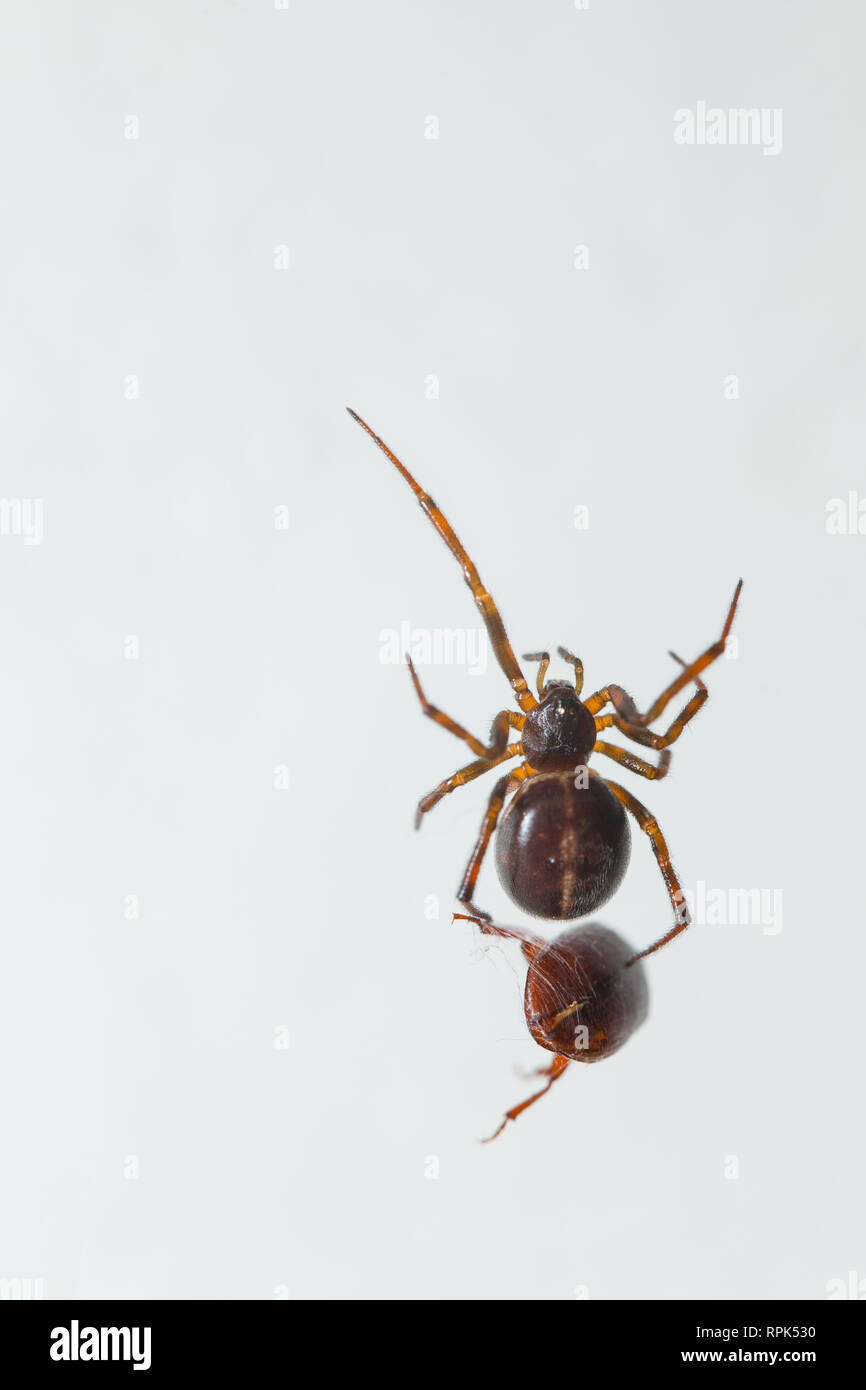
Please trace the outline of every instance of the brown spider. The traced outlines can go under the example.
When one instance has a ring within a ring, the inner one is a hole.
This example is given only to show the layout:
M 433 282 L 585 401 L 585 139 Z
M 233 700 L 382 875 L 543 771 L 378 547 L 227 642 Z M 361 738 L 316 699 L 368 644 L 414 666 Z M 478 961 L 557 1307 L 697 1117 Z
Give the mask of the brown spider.
M 655 817 L 632 793 L 586 766 L 595 752 L 650 780 L 661 780 L 670 769 L 670 748 L 709 697 L 700 673 L 721 655 L 731 628 L 743 580 L 738 581 L 721 636 L 689 664 L 672 654 L 683 669 L 643 714 L 623 688 L 609 683 L 582 701 L 584 674 L 582 660 L 561 646 L 558 655 L 574 669 L 574 683 L 545 679 L 551 656 L 542 651 L 523 658 L 539 664 L 535 694 L 530 690 L 510 644 L 497 607 L 450 523 L 393 452 L 354 411 L 348 410 L 408 482 L 423 510 L 458 562 L 486 626 L 496 659 L 509 681 L 520 712 L 503 709 L 496 715 L 486 744 L 427 701 L 411 659 L 409 669 L 424 714 L 467 744 L 476 757 L 420 800 L 415 824 L 444 796 L 509 760 L 522 760 L 497 781 L 456 897 L 466 911 L 454 916 L 476 922 L 482 932 L 518 940 L 530 964 L 526 990 L 526 1018 L 535 1041 L 558 1054 L 547 1074 L 547 1090 L 570 1060 L 596 1060 L 619 1047 L 646 1015 L 646 988 L 642 968 L 628 970 L 685 930 L 691 918 L 665 840 Z M 495 861 L 500 881 L 511 899 L 532 916 L 561 921 L 584 917 L 608 901 L 622 881 L 631 854 L 627 811 L 649 839 L 674 909 L 674 926 L 645 950 L 633 955 L 617 935 L 596 924 L 564 932 L 551 943 L 522 930 L 497 926 L 472 902 L 481 865 L 496 830 Z M 594 1043 L 569 1044 L 561 1025 L 574 1029 L 574 1018 L 582 1009 L 595 1017 Z M 692 682 L 697 689 L 664 733 L 649 730 L 675 696 Z M 656 764 L 597 736 L 608 727 L 661 756 Z M 535 1096 L 505 1116 L 513 1119 Z M 521 736 L 509 744 L 512 728 Z

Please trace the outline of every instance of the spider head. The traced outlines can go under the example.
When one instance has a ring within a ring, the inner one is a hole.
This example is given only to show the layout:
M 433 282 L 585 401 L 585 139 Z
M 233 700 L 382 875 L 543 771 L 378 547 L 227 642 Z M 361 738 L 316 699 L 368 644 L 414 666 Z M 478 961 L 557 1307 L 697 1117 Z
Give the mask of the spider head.
M 539 704 L 527 714 L 521 737 L 525 757 L 532 766 L 540 771 L 570 770 L 576 766 L 586 764 L 596 739 L 595 722 L 572 685 L 563 681 L 550 681 L 545 686 Z

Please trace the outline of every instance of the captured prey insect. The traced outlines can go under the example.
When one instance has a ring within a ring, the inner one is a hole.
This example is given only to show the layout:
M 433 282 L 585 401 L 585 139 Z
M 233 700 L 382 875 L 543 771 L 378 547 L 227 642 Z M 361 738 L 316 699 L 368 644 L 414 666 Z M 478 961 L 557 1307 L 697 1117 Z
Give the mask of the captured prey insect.
M 525 1002 L 527 1022 L 534 1040 L 556 1054 L 543 1089 L 506 1115 L 503 1125 L 544 1093 L 572 1060 L 591 1061 L 612 1054 L 647 1016 L 647 992 L 642 960 L 684 932 L 691 918 L 664 836 L 655 817 L 630 791 L 587 766 L 596 753 L 649 780 L 662 780 L 669 771 L 672 746 L 709 697 L 701 673 L 724 652 L 743 582 L 738 581 L 720 637 L 688 664 L 675 656 L 682 669 L 644 713 L 620 685 L 608 684 L 581 700 L 585 672 L 580 658 L 561 646 L 558 654 L 574 671 L 573 683 L 546 679 L 551 656 L 544 650 L 522 658 L 538 664 L 535 693 L 531 692 L 512 648 L 498 610 L 477 569 L 441 510 L 387 445 L 354 411 L 348 410 L 409 484 L 421 507 L 457 561 L 484 622 L 496 659 L 510 683 L 518 709 L 497 712 L 486 744 L 427 700 L 410 658 L 408 667 L 424 714 L 468 745 L 476 757 L 420 799 L 415 825 L 446 795 L 508 761 L 521 760 L 494 783 L 479 833 L 457 893 L 461 919 L 474 921 L 482 932 L 518 940 L 529 963 Z M 636 954 L 610 929 L 594 924 L 567 930 L 550 943 L 521 929 L 496 926 L 473 901 L 481 866 L 495 833 L 495 863 L 502 886 L 517 905 L 535 917 L 565 922 L 590 915 L 610 899 L 623 879 L 630 857 L 629 813 L 650 841 L 674 911 L 674 925 L 652 944 Z M 676 695 L 692 684 L 695 691 L 663 733 L 650 730 Z M 655 763 L 598 736 L 608 728 L 660 756 Z

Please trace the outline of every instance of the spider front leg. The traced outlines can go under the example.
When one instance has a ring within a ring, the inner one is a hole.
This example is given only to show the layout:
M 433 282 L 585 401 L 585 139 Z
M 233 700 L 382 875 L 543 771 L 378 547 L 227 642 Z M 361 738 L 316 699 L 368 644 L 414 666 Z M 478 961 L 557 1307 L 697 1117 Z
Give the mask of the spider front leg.
M 717 641 L 709 646 L 697 659 L 685 666 L 681 673 L 661 694 L 646 713 L 638 718 L 637 722 L 643 725 L 649 725 L 661 714 L 668 703 L 675 695 L 698 676 L 724 652 L 728 635 L 731 630 L 743 582 L 740 578 L 736 587 L 721 635 Z
M 424 714 L 436 723 L 467 743 L 478 758 L 488 761 L 498 758 L 506 746 L 510 727 L 520 731 L 525 723 L 525 716 L 511 711 L 503 710 L 497 713 L 492 724 L 490 744 L 486 745 L 466 730 L 449 716 L 427 701 L 411 658 L 407 657 L 410 674 Z
M 586 703 L 593 716 L 610 701 L 628 723 L 645 728 L 660 716 L 672 698 L 694 680 L 700 687 L 703 683 L 697 679 L 702 671 L 711 664 L 723 653 L 733 622 L 743 582 L 741 578 L 736 587 L 720 638 L 708 647 L 698 658 L 687 664 L 676 658 L 683 667 L 681 674 L 667 686 L 645 714 L 638 712 L 633 702 L 619 687 L 611 686 L 593 695 Z M 632 708 L 622 708 L 615 697 L 615 693 L 625 698 Z
M 593 750 L 610 757 L 630 770 L 651 780 L 660 780 L 666 776 L 669 770 L 671 754 L 668 747 L 677 740 L 686 726 L 709 698 L 709 691 L 700 676 L 695 676 L 696 692 L 664 734 L 656 734 L 637 724 L 621 713 L 595 714 L 594 719 L 597 732 L 612 726 L 640 745 L 663 751 L 657 767 L 631 753 L 601 740 L 595 743 Z M 621 709 L 630 699 L 620 687 L 610 685 L 593 697 L 593 701 L 603 696 L 612 701 L 616 691 Z M 671 655 L 683 668 L 688 665 L 672 651 Z
M 396 468 L 412 490 L 420 506 L 460 566 L 465 581 L 486 627 L 493 651 L 502 670 L 508 679 L 517 703 L 524 712 L 532 711 L 538 702 L 529 690 L 508 638 L 502 619 L 494 600 L 483 584 L 477 569 L 449 522 L 433 499 L 418 483 L 406 467 L 387 445 L 353 409 L 347 411 L 359 424 Z
M 630 812 L 649 839 L 673 907 L 676 925 L 648 948 L 630 958 L 625 964 L 629 966 L 653 953 L 672 940 L 690 925 L 691 919 L 679 879 L 673 867 L 669 849 L 656 819 L 642 803 L 623 787 L 612 781 L 604 779 L 605 784 L 622 805 Z
M 695 693 L 664 734 L 657 734 L 626 718 L 618 712 L 595 716 L 596 731 L 600 731 L 607 728 L 614 727 L 637 743 L 655 750 L 664 750 L 677 741 L 687 724 L 693 719 L 709 698 L 708 688 L 697 675 L 695 681 L 698 687 Z

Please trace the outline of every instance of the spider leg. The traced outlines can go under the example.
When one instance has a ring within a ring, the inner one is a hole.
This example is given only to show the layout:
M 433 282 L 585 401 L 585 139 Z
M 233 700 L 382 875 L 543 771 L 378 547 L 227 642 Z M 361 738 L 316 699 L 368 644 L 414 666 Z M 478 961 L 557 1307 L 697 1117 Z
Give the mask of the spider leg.
M 480 831 L 468 863 L 457 896 L 458 902 L 467 908 L 472 916 L 489 921 L 489 915 L 476 907 L 472 901 L 482 862 L 494 832 L 506 798 L 518 783 L 532 775 L 527 763 L 523 764 L 501 778 L 492 790 Z
M 743 582 L 741 579 L 736 587 L 720 637 L 692 662 L 687 664 L 678 657 L 673 658 L 683 666 L 682 672 L 666 688 L 645 713 L 640 714 L 632 704 L 632 710 L 620 709 L 612 695 L 620 687 L 609 687 L 593 696 L 586 703 L 592 714 L 596 715 L 608 699 L 629 723 L 645 727 L 651 724 L 659 717 L 673 697 L 693 680 L 699 687 L 698 694 L 703 684 L 699 679 L 700 673 L 722 654 L 733 622 Z M 688 717 L 692 718 L 703 699 L 694 708 Z M 686 708 L 687 711 L 697 698 L 696 695 Z
M 527 961 L 531 960 L 540 948 L 546 944 L 543 939 L 525 929 L 502 926 L 495 924 L 485 917 L 468 915 L 463 913 L 453 913 L 451 921 L 464 920 L 474 923 L 482 933 L 513 940 L 519 942 L 524 956 Z
M 668 773 L 671 755 L 669 751 L 663 751 L 657 766 L 650 763 L 629 751 L 601 740 L 597 740 L 593 746 L 592 752 L 602 754 L 612 759 L 632 772 L 651 780 L 662 780 Z
M 664 734 L 656 734 L 631 722 L 619 713 L 596 714 L 594 718 L 597 733 L 612 726 L 640 745 L 658 750 L 665 750 L 678 739 L 683 730 L 710 696 L 707 688 L 700 676 L 694 676 L 698 689 Z M 671 754 L 664 751 L 657 767 L 626 751 L 600 740 L 594 746 L 593 751 L 603 753 L 634 772 L 653 780 L 659 780 L 666 776 L 669 770 Z M 687 663 L 671 651 L 670 656 L 685 668 Z M 609 687 L 614 690 L 618 692 L 620 687 Z
M 626 962 L 626 966 L 631 965 L 659 949 L 677 936 L 689 926 L 691 919 L 678 877 L 672 865 L 669 849 L 656 819 L 640 801 L 617 783 L 603 778 L 605 784 L 625 808 L 630 812 L 649 839 L 667 889 L 675 915 L 675 926 L 648 948 L 632 957 Z
M 543 1096 L 563 1073 L 569 1064 L 569 1058 L 556 1054 L 549 1068 L 542 1069 L 542 1074 L 548 1074 L 548 1080 L 542 1088 L 527 1099 L 507 1112 L 495 1132 L 481 1142 L 488 1143 L 497 1138 L 509 1121 L 516 1120 L 519 1115 Z
M 695 660 L 684 667 L 683 671 L 661 694 L 646 713 L 636 721 L 643 725 L 649 725 L 660 715 L 670 700 L 722 654 L 733 622 L 743 582 L 740 578 L 736 587 L 722 632 L 718 640 L 712 644 Z
M 349 408 L 348 413 L 367 433 L 391 461 L 409 485 L 432 524 L 460 565 L 466 583 L 485 624 L 497 661 L 510 683 L 518 704 L 525 713 L 536 707 L 537 702 L 528 687 L 506 633 L 504 625 L 493 598 L 484 586 L 476 568 L 453 529 L 435 502 L 420 486 L 408 470 L 384 442 L 357 413 Z
M 445 796 L 457 788 L 474 780 L 504 761 L 522 754 L 522 745 L 517 742 L 506 747 L 503 751 L 493 758 L 481 758 L 462 768 L 446 779 L 419 801 L 416 813 L 415 827 L 418 828 L 424 815 Z
M 553 1062 L 549 1065 L 540 1067 L 524 1069 L 525 1068 L 516 1068 L 516 1073 L 520 1079 L 528 1081 L 537 1076 L 550 1076 L 553 1069 Z
M 669 651 L 669 655 L 683 668 L 687 668 L 688 663 L 686 662 L 673 651 Z M 699 690 L 707 691 L 707 688 L 704 682 L 698 674 L 694 678 L 694 682 Z
M 633 723 L 616 713 L 595 716 L 596 731 L 600 731 L 613 726 L 625 735 L 643 746 L 658 750 L 666 749 L 677 740 L 685 727 L 695 716 L 709 697 L 709 692 L 700 677 L 696 677 L 699 688 L 664 734 L 655 734 L 640 725 Z
M 706 688 L 699 674 L 722 654 L 732 625 L 743 581 L 739 580 L 735 591 L 720 638 L 691 663 L 686 663 L 672 652 L 670 653 L 683 668 L 682 672 L 661 694 L 646 713 L 640 713 L 631 697 L 620 686 L 610 685 L 597 691 L 584 702 L 590 713 L 596 715 L 610 702 L 626 723 L 644 728 L 656 720 L 673 697 L 689 683 L 694 682 L 698 687 L 698 694 Z M 696 713 L 706 696 L 698 702 L 696 694 L 685 708 L 682 718 L 689 710 L 685 723 Z M 630 731 L 622 730 L 633 737 Z
M 488 746 L 476 738 L 449 716 L 427 701 L 411 658 L 407 657 L 407 661 L 416 692 L 422 707 L 423 714 L 459 738 L 465 741 L 479 758 L 489 760 L 497 757 L 506 748 L 509 728 L 522 729 L 526 717 L 511 711 L 501 710 L 495 717 L 491 731 L 491 740 Z

